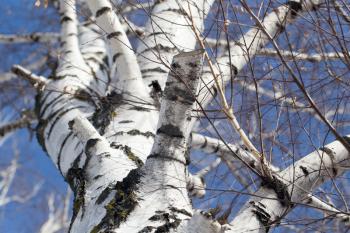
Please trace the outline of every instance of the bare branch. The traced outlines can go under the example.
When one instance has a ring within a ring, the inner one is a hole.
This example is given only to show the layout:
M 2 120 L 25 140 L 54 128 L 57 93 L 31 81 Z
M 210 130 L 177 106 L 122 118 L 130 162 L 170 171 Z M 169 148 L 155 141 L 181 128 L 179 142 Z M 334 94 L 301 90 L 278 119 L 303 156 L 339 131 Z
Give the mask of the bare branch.
M 287 60 L 305 60 L 311 62 L 319 62 L 325 60 L 332 60 L 341 59 L 345 56 L 341 53 L 334 53 L 336 52 L 331 53 L 309 54 L 298 52 L 293 52 L 285 50 L 280 50 L 281 55 Z M 264 48 L 257 52 L 257 55 L 262 56 L 279 57 L 279 56 L 276 50 L 267 48 Z
M 2 138 L 7 134 L 14 132 L 14 131 L 27 126 L 36 121 L 36 118 L 34 112 L 30 111 L 23 111 L 21 118 L 17 120 L 0 126 L 0 138 Z
M 11 35 L 9 34 L 0 34 L 0 43 L 9 43 L 7 44 L 16 43 L 30 43 L 34 42 L 45 43 L 54 43 L 59 41 L 60 35 L 59 33 L 49 32 L 42 32 L 44 33 L 38 32 L 34 32 L 36 33 L 26 34 L 20 34 L 16 35 L 16 34 Z
M 204 180 L 204 176 L 212 170 L 213 170 L 221 163 L 221 159 L 219 158 L 218 158 L 210 164 L 199 171 L 195 174 L 189 174 L 189 178 L 187 184 L 187 188 L 189 191 L 189 195 L 193 197 L 203 198 L 204 197 L 206 192 L 205 191 L 206 186 Z
M 143 83 L 141 72 L 139 66 L 137 62 L 136 56 L 132 48 L 129 40 L 117 16 L 112 9 L 112 6 L 109 1 L 105 0 L 96 1 L 94 0 L 90 0 L 86 2 L 96 18 L 98 24 L 103 30 L 107 34 L 107 38 L 110 43 L 110 47 L 112 55 L 113 61 L 115 64 L 116 72 L 116 77 L 112 77 L 117 84 L 117 78 L 121 89 L 126 92 L 131 93 L 137 93 L 138 97 L 142 98 L 148 96 L 148 94 Z
M 36 75 L 31 72 L 25 68 L 19 65 L 14 65 L 12 68 L 12 72 L 17 75 L 27 80 L 39 91 L 43 89 L 47 83 L 47 79 L 41 76 Z
M 338 0 L 333 0 L 333 3 L 337 12 L 341 13 L 340 14 L 346 22 L 350 23 L 350 17 L 342 7 Z
M 270 40 L 273 45 L 283 64 L 291 75 L 295 83 L 301 91 L 305 97 L 306 99 L 310 104 L 312 108 L 321 120 L 325 123 L 336 138 L 350 151 L 350 143 L 341 136 L 333 125 L 322 113 L 309 93 L 306 89 L 303 83 L 300 79 L 300 74 L 298 77 L 292 69 L 290 65 L 286 62 L 282 55 L 278 46 L 273 36 L 271 35 L 270 34 L 268 30 L 265 26 L 248 6 L 245 1 L 240 0 L 240 1 L 245 8 L 253 18 L 267 38 Z M 302 8 L 303 7 L 308 7 L 307 3 L 300 3 Z M 309 1 L 313 4 L 312 0 Z
M 327 180 L 334 178 L 340 175 L 349 168 L 350 162 L 349 157 L 349 153 L 342 143 L 338 141 L 335 141 L 311 153 L 277 174 L 274 175 L 274 180 L 265 183 L 242 209 L 233 221 L 230 232 L 244 232 L 248 231 L 255 232 L 264 232 L 277 222 L 291 210 L 293 206 L 292 203 L 299 203 L 308 197 L 309 193 Z M 348 136 L 344 139 L 349 140 Z
M 61 27 L 61 32 L 62 52 L 59 56 L 63 59 L 60 59 L 60 64 L 59 70 L 63 72 L 63 68 L 67 68 L 71 67 L 73 62 L 76 66 L 80 66 L 81 69 L 85 68 L 86 65 L 84 61 L 79 47 L 78 32 L 78 21 L 76 11 L 76 0 L 60 0 Z

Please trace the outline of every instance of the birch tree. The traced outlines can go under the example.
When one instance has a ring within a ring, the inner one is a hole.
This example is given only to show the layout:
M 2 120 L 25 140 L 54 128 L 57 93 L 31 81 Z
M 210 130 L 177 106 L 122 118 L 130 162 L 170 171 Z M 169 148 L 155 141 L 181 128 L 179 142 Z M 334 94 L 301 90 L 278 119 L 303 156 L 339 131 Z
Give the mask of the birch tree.
M 57 63 L 50 76 L 35 73 L 47 60 L 34 59 L 30 67 L 14 64 L 10 73 L 2 75 L 1 85 L 5 86 L 22 77 L 35 91 L 34 108 L 25 110 L 18 119 L 0 127 L 0 135 L 4 136 L 19 128 L 34 125 L 38 142 L 53 162 L 74 193 L 73 212 L 68 232 L 174 232 L 193 233 L 268 232 L 275 228 L 288 232 L 308 231 L 307 223 L 314 232 L 346 232 L 350 223 L 348 178 L 350 142 L 349 125 L 349 25 L 350 5 L 347 1 L 325 0 L 276 1 L 170 0 L 146 1 L 75 0 L 43 1 L 38 0 L 35 7 L 57 7 L 60 17 L 60 32 L 39 32 L 22 35 L 0 35 L 0 42 L 8 44 L 33 43 L 46 43 L 59 44 L 50 53 Z M 42 229 L 54 232 L 49 226 L 61 229 L 52 212 Z

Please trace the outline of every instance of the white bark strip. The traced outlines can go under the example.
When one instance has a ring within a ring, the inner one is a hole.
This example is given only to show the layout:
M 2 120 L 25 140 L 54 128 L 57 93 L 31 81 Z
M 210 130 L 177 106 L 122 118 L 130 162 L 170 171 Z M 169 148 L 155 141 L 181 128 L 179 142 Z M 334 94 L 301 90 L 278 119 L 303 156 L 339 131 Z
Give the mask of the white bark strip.
M 7 34 L 0 34 L 0 43 L 9 43 L 7 44 L 16 43 L 30 43 L 34 42 L 45 43 L 50 43 L 57 42 L 59 39 L 60 35 L 61 34 L 52 32 L 49 32 L 45 33 L 37 33 L 13 35 Z
M 79 35 L 80 49 L 83 57 L 86 63 L 90 68 L 90 72 L 94 77 L 94 83 L 90 83 L 89 87 L 93 89 L 100 96 L 104 96 L 107 91 L 107 89 L 110 85 L 111 79 L 109 74 L 110 72 L 110 66 L 108 56 L 108 52 L 106 43 L 103 37 L 101 37 L 102 31 L 91 19 L 91 22 L 87 22 L 79 26 Z
M 39 90 L 41 90 L 46 85 L 47 81 L 47 79 L 41 76 L 39 76 L 33 73 L 27 69 L 19 65 L 14 65 L 11 70 L 12 70 L 13 73 L 29 81 L 31 84 L 32 85 Z
M 150 155 L 141 171 L 141 178 L 136 193 L 139 200 L 133 210 L 127 218 L 115 232 L 159 232 L 168 231 L 172 232 L 176 230 L 183 220 L 188 219 L 192 216 L 192 210 L 186 187 L 186 182 L 188 174 L 186 153 L 187 145 L 187 141 L 190 133 L 187 127 L 191 119 L 191 112 L 198 86 L 200 69 L 203 58 L 203 51 L 193 51 L 195 52 L 182 53 L 174 57 L 171 73 L 168 78 L 160 111 L 160 119 L 158 124 L 158 128 L 154 144 Z M 179 232 L 188 232 L 183 230 Z
M 298 61 L 301 60 L 305 60 L 311 62 L 319 62 L 327 60 L 333 60 L 340 59 L 344 58 L 345 55 L 342 53 L 331 52 L 327 53 L 323 53 L 309 54 L 301 52 L 284 50 L 280 50 L 280 52 L 285 59 L 288 60 L 294 60 Z M 266 56 L 279 58 L 279 56 L 276 50 L 268 48 L 264 48 L 257 52 L 257 55 L 262 56 Z
M 295 203 L 299 203 L 308 196 L 311 191 L 316 188 L 327 180 L 337 177 L 347 170 L 350 164 L 349 153 L 343 145 L 339 141 L 335 141 L 319 149 L 304 157 L 281 172 L 275 175 L 275 181 L 263 183 L 262 187 L 255 193 L 255 197 L 251 199 L 242 209 L 240 213 L 236 216 L 231 224 L 231 230 L 227 232 L 262 232 L 267 232 L 273 225 L 278 223 L 293 207 Z M 348 135 L 345 140 L 350 140 Z
M 212 0 L 186 1 L 167 0 L 163 1 L 157 1 L 153 7 L 150 19 L 145 28 L 145 38 L 139 45 L 137 49 L 139 63 L 145 84 L 148 86 L 155 88 L 156 82 L 163 91 L 173 56 L 180 51 L 190 51 L 194 49 L 196 44 L 196 38 L 191 28 L 188 17 L 189 17 L 189 5 L 191 10 L 194 20 L 195 25 L 201 32 L 204 28 L 203 21 L 214 1 Z
M 75 206 L 79 207 L 74 210 L 71 229 L 72 232 L 89 232 L 99 223 L 106 214 L 105 204 L 107 200 L 109 200 L 113 193 L 111 189 L 118 182 L 123 180 L 131 170 L 136 168 L 135 163 L 128 159 L 121 148 L 112 149 L 106 139 L 101 136 L 86 118 L 78 117 L 69 123 L 71 129 L 78 138 L 85 148 L 85 153 L 87 158 L 81 172 L 83 175 L 83 180 L 78 181 L 84 183 L 79 187 L 75 187 Z M 77 176 L 76 172 L 73 174 L 68 174 L 66 179 L 70 181 L 70 175 Z
M 61 27 L 61 34 L 62 52 L 60 62 L 60 67 L 63 68 L 63 67 L 67 68 L 73 64 L 78 67 L 86 64 L 85 63 L 80 52 L 78 38 L 78 30 L 77 28 L 78 24 L 76 12 L 76 0 L 60 0 Z
M 252 169 L 253 169 L 261 173 L 261 164 L 259 159 L 250 152 L 245 150 L 240 147 L 233 144 L 225 144 L 222 140 L 201 135 L 196 133 L 192 133 L 191 148 L 194 149 L 200 150 L 206 153 L 212 153 L 216 154 L 224 161 L 228 164 L 232 163 L 238 160 L 242 162 Z M 277 171 L 277 168 L 273 168 L 273 170 Z
M 86 178 L 88 181 L 92 179 L 97 176 L 103 177 L 105 184 L 109 184 L 118 181 L 122 180 L 129 172 L 131 170 L 136 168 L 136 165 L 129 160 L 128 160 L 126 156 L 118 150 L 112 149 L 110 145 L 106 139 L 100 135 L 87 119 L 82 117 L 77 117 L 69 123 L 70 127 L 73 132 L 79 139 L 82 143 L 85 148 L 85 153 L 88 157 L 88 161 L 85 168 L 87 177 Z
M 124 92 L 131 94 L 136 94 L 140 98 L 147 96 L 142 79 L 142 76 L 137 61 L 136 56 L 132 48 L 128 38 L 117 16 L 114 12 L 112 6 L 108 0 L 88 0 L 87 2 L 91 11 L 96 18 L 98 25 L 103 29 L 109 42 L 109 47 L 112 54 L 112 59 L 116 66 L 117 71 L 116 74 L 117 78 L 112 76 L 116 85 L 118 78 L 118 87 Z
M 324 213 L 324 217 L 335 218 L 341 221 L 346 225 L 349 226 L 350 224 L 350 214 L 345 212 L 341 211 L 333 206 L 329 204 L 310 194 L 309 194 L 305 200 L 302 201 L 308 206 L 310 206 Z

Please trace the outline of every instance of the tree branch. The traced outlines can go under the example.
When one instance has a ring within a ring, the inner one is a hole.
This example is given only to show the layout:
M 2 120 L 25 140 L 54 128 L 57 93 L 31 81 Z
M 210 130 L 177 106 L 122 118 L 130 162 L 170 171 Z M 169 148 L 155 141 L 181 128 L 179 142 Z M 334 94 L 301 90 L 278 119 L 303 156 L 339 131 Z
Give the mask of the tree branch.
M 116 77 L 112 77 L 116 84 L 118 78 L 118 84 L 122 91 L 131 94 L 136 94 L 140 98 L 148 96 L 146 92 L 139 66 L 134 52 L 127 36 L 117 16 L 112 9 L 112 6 L 108 0 L 87 0 L 89 7 L 96 19 L 98 24 L 103 30 L 106 33 L 112 55 L 113 63 L 115 63 L 115 67 L 116 71 Z
M 136 205 L 126 220 L 117 230 L 121 232 L 136 232 L 141 231 L 144 226 L 155 229 L 155 232 L 160 231 L 167 220 L 157 216 L 170 215 L 178 224 L 169 227 L 176 230 L 181 222 L 191 217 L 192 210 L 186 187 L 186 182 L 188 174 L 186 153 L 187 143 L 190 132 L 187 127 L 191 116 L 191 112 L 197 91 L 199 80 L 200 71 L 203 59 L 203 52 L 202 50 L 178 54 L 174 59 L 172 65 L 172 69 L 168 77 L 160 110 L 160 117 L 153 147 L 144 167 L 140 171 L 141 176 L 137 190 L 138 200 Z M 137 223 L 141 222 L 140 221 L 145 223 L 141 225 Z M 165 211 L 160 214 L 159 210 Z
M 0 43 L 10 44 L 13 43 L 30 43 L 34 42 L 43 43 L 49 43 L 58 42 L 60 35 L 59 33 L 51 32 L 33 32 L 35 33 L 27 34 L 0 34 Z
M 35 113 L 29 110 L 27 111 L 23 111 L 21 118 L 12 122 L 10 122 L 0 126 L 0 138 L 3 138 L 5 135 L 10 133 L 14 131 L 27 126 L 36 121 Z
M 60 60 L 60 66 L 59 70 L 63 71 L 64 69 L 69 71 L 73 64 L 81 69 L 85 67 L 79 67 L 82 66 L 86 66 L 79 49 L 78 32 L 78 22 L 76 12 L 76 0 L 60 0 L 60 4 L 61 24 L 61 36 L 62 52 L 60 55 L 61 59 Z
M 328 119 L 323 115 L 314 101 L 311 96 L 306 89 L 301 79 L 300 75 L 297 76 L 288 63 L 286 62 L 281 53 L 278 46 L 275 41 L 274 37 L 270 34 L 268 30 L 265 26 L 259 19 L 251 10 L 248 6 L 245 1 L 240 0 L 240 1 L 245 8 L 253 18 L 262 31 L 265 35 L 271 42 L 280 58 L 283 64 L 291 75 L 293 79 L 294 82 L 301 91 L 305 97 L 305 98 L 310 104 L 315 113 L 324 123 L 330 130 L 337 139 L 338 140 L 350 151 L 350 143 L 346 140 L 338 133 L 336 129 Z M 303 2 L 305 3 L 299 3 L 301 8 L 305 8 L 309 7 L 307 3 Z M 312 3 L 314 1 L 310 0 L 311 4 Z
M 238 73 L 257 52 L 270 42 L 269 38 L 262 29 L 258 27 L 254 27 L 246 33 L 236 42 L 231 44 L 227 51 L 221 56 L 216 59 L 219 68 L 215 71 L 216 75 L 220 75 L 220 79 L 222 80 L 224 86 L 230 81 L 233 76 L 238 74 Z M 285 24 L 293 22 L 300 14 L 310 9 L 316 9 L 324 0 L 308 0 L 303 2 L 303 6 L 299 12 L 297 12 L 291 7 L 292 5 L 287 3 L 275 9 L 264 18 L 262 24 L 268 33 L 274 38 L 280 34 L 282 28 L 286 26 Z M 212 93 L 216 93 L 215 88 L 212 82 L 213 78 L 211 73 L 205 72 L 202 77 L 203 83 L 201 88 L 207 88 Z M 207 106 L 215 96 L 203 91 L 199 94 L 199 99 L 203 108 Z M 209 70 L 208 66 L 205 70 Z
M 174 55 L 181 51 L 190 51 L 195 48 L 196 42 L 196 38 L 188 22 L 189 15 L 188 4 L 190 5 L 194 22 L 197 28 L 202 31 L 204 27 L 204 19 L 215 0 L 184 1 L 166 0 L 164 1 L 157 1 L 154 3 L 150 18 L 145 27 L 145 38 L 139 45 L 137 49 L 138 57 L 139 62 L 144 81 L 147 86 L 151 87 L 150 90 L 152 97 L 157 100 L 159 98 L 159 94 L 164 88 L 172 59 Z M 153 94 L 152 91 L 156 91 L 155 84 L 161 90 Z
M 13 73 L 29 81 L 31 85 L 37 89 L 38 91 L 43 90 L 43 89 L 47 83 L 47 79 L 41 76 L 34 74 L 25 68 L 19 65 L 14 65 L 11 70 Z
M 349 153 L 342 143 L 338 141 L 335 141 L 311 153 L 277 174 L 273 175 L 275 180 L 263 183 L 261 188 L 255 193 L 255 197 L 250 199 L 231 223 L 230 232 L 265 232 L 269 230 L 271 226 L 277 223 L 293 208 L 295 204 L 299 203 L 307 197 L 311 191 L 329 179 L 332 179 L 340 175 L 349 168 L 350 162 L 349 157 Z M 344 139 L 349 140 L 348 136 Z
M 110 146 L 110 144 L 105 138 L 101 136 L 95 128 L 86 118 L 82 117 L 77 117 L 69 123 L 69 126 L 72 131 L 79 139 L 83 145 L 85 149 L 85 153 L 88 157 L 84 168 L 87 175 L 88 182 L 90 180 L 91 184 L 96 185 L 92 181 L 93 177 L 98 176 L 104 176 L 104 185 L 114 183 L 123 179 L 131 170 L 137 168 L 136 164 L 129 159 L 127 157 L 124 153 L 119 152 L 123 151 L 118 148 L 114 149 Z

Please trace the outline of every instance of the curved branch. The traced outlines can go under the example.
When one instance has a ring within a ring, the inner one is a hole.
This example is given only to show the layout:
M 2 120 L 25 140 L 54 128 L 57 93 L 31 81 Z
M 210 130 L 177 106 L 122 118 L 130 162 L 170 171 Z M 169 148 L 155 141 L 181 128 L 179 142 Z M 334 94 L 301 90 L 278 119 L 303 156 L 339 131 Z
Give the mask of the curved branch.
M 271 226 L 277 223 L 298 203 L 306 199 L 311 191 L 316 188 L 329 179 L 336 178 L 349 168 L 350 164 L 349 153 L 342 143 L 338 141 L 334 141 L 304 157 L 284 170 L 274 175 L 274 180 L 263 183 L 261 188 L 255 193 L 255 197 L 250 199 L 231 223 L 229 232 L 265 232 L 269 230 Z M 350 141 L 349 135 L 345 139 Z

